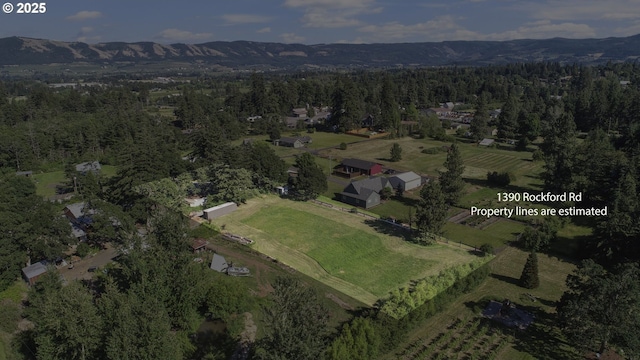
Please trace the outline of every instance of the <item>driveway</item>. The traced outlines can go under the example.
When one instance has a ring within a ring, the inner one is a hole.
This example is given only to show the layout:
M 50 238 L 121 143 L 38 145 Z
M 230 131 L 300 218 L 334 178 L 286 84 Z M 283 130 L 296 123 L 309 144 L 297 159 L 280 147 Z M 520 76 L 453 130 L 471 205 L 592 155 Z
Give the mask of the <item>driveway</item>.
M 100 251 L 93 256 L 85 258 L 74 263 L 73 269 L 61 268 L 59 272 L 67 281 L 76 280 L 88 280 L 92 278 L 94 272 L 89 272 L 88 269 L 93 266 L 101 268 L 114 260 L 112 259 L 118 255 L 117 249 L 113 247 L 109 242 L 105 245 L 106 249 Z

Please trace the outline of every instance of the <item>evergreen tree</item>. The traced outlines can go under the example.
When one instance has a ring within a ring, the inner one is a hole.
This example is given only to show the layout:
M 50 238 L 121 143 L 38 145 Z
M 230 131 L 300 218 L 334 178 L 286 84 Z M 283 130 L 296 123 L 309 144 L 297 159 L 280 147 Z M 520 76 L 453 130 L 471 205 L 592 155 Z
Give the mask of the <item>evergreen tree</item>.
M 573 190 L 575 186 L 575 176 L 574 172 L 576 159 L 575 154 L 577 148 L 576 143 L 576 126 L 571 114 L 563 114 L 557 117 L 553 116 L 549 119 L 547 131 L 544 134 L 544 141 L 541 147 L 545 157 L 545 163 L 543 175 L 545 187 L 545 190 L 555 193 L 560 193 Z
M 519 105 L 517 101 L 513 95 L 511 95 L 506 102 L 502 108 L 499 116 L 498 117 L 498 137 L 506 139 L 515 139 L 517 134 L 518 126 Z
M 522 287 L 529 289 L 533 289 L 539 287 L 538 262 L 536 252 L 531 252 L 528 257 L 521 275 L 519 282 Z
M 440 173 L 440 184 L 446 200 L 447 204 L 452 205 L 456 204 L 462 196 L 464 188 L 464 182 L 462 178 L 462 175 L 464 171 L 464 167 L 458 146 L 454 142 L 451 146 L 448 152 L 446 160 L 444 164 L 446 171 Z
M 472 134 L 472 138 L 477 141 L 481 140 L 486 137 L 489 130 L 489 116 L 487 106 L 486 97 L 484 93 L 477 97 L 476 110 L 472 121 L 470 126 L 470 130 Z
M 448 208 L 446 204 L 445 195 L 441 190 L 441 186 L 432 180 L 424 186 L 420 192 L 420 201 L 416 213 L 416 223 L 418 231 L 418 242 L 424 244 L 429 244 L 435 242 L 435 235 L 441 235 L 443 227 L 446 221 L 447 213 Z
M 598 352 L 602 354 L 611 343 L 631 357 L 640 355 L 640 315 L 638 311 L 640 307 L 640 269 L 637 263 L 629 263 L 617 265 L 609 271 L 591 260 L 584 260 L 572 274 L 568 276 L 566 282 L 568 289 L 562 297 L 557 308 L 559 320 L 564 332 L 573 343 L 585 350 L 593 350 L 597 346 Z
M 390 151 L 390 159 L 392 162 L 396 162 L 401 160 L 402 158 L 402 150 L 401 146 L 397 143 L 394 143 L 391 148 Z
M 383 83 L 380 101 L 381 101 L 380 108 L 381 126 L 389 132 L 394 137 L 399 136 L 400 126 L 400 114 L 398 109 L 398 105 L 394 97 L 395 93 L 393 84 L 390 77 L 386 76 Z
M 326 191 L 328 187 L 326 178 L 321 168 L 316 164 L 315 160 L 311 154 L 306 152 L 296 158 L 295 166 L 298 168 L 298 172 L 297 176 L 289 178 L 289 184 L 292 191 L 297 194 L 298 197 L 305 200 L 310 199 L 314 199 L 318 197 L 318 195 Z
M 268 328 L 266 336 L 257 344 L 256 357 L 261 360 L 288 360 L 317 359 L 321 357 L 325 349 L 327 330 L 328 311 L 318 300 L 317 295 L 313 289 L 302 284 L 296 279 L 288 277 L 279 277 L 273 284 L 274 290 L 272 297 L 273 302 L 265 311 L 265 322 Z

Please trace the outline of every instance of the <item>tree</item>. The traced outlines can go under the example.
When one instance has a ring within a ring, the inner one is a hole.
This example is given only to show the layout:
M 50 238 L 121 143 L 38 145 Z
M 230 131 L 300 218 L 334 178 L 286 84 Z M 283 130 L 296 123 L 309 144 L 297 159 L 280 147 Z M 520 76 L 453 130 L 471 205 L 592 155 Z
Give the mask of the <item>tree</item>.
M 215 201 L 234 202 L 239 204 L 244 203 L 258 193 L 252 180 L 252 175 L 249 170 L 241 168 L 239 169 L 231 168 L 225 165 L 211 166 L 209 173 L 211 183 L 213 186 L 213 197 Z
M 382 344 L 382 340 L 375 328 L 372 322 L 369 318 L 360 317 L 356 317 L 351 323 L 344 326 L 339 336 L 332 342 L 327 351 L 327 359 L 332 360 L 365 360 L 374 359 L 378 356 L 379 350 Z
M 392 137 L 396 137 L 399 135 L 400 127 L 400 114 L 398 109 L 398 105 L 394 97 L 395 93 L 393 83 L 390 77 L 386 75 L 382 88 L 380 99 L 381 102 L 380 107 L 381 126 L 385 129 L 389 131 Z
M 274 291 L 272 295 L 272 304 L 264 310 L 265 321 L 267 328 L 265 337 L 257 344 L 256 357 L 262 360 L 276 359 L 281 360 L 316 359 L 321 358 L 326 344 L 328 313 L 326 308 L 320 303 L 314 290 L 302 284 L 299 280 L 289 277 L 278 277 L 273 285 Z
M 505 139 L 515 139 L 517 134 L 518 128 L 518 123 L 519 107 L 517 99 L 511 94 L 507 100 L 502 108 L 500 113 L 498 117 L 498 137 Z
M 322 170 L 315 162 L 315 160 L 311 154 L 307 152 L 305 152 L 296 159 L 295 165 L 298 169 L 298 176 L 289 178 L 289 184 L 292 191 L 296 193 L 299 198 L 306 200 L 315 198 L 320 194 L 326 191 L 328 187 L 326 178 Z
M 52 271 L 52 275 L 40 280 L 45 283 L 38 284 L 29 296 L 29 306 L 27 313 L 30 320 L 35 323 L 34 334 L 34 340 L 37 346 L 37 354 L 39 359 L 98 359 L 97 351 L 101 345 L 103 326 L 102 320 L 87 289 L 77 282 L 73 282 L 66 286 L 61 285 Z
M 456 204 L 462 195 L 464 188 L 464 182 L 462 178 L 462 175 L 464 171 L 464 167 L 458 146 L 454 142 L 451 146 L 448 152 L 444 167 L 448 170 L 440 173 L 440 182 L 447 204 L 452 205 Z
M 381 199 L 386 200 L 393 196 L 393 190 L 389 187 L 385 187 L 380 191 L 380 195 Z
M 572 274 L 568 276 L 566 282 L 568 289 L 562 297 L 557 308 L 559 320 L 564 332 L 573 343 L 586 350 L 597 346 L 599 353 L 603 353 L 610 343 L 622 348 L 628 356 L 634 357 L 640 354 L 639 332 L 640 328 L 640 284 L 638 280 L 640 276 L 640 269 L 637 264 L 633 263 L 620 264 L 608 270 L 597 264 L 592 260 L 584 260 Z
M 472 134 L 472 138 L 477 141 L 481 140 L 486 137 L 489 129 L 488 124 L 489 120 L 489 116 L 487 106 L 486 95 L 484 93 L 477 97 L 476 110 L 473 119 L 470 126 L 470 130 Z
M 529 289 L 533 289 L 539 287 L 538 262 L 536 252 L 531 252 L 528 257 L 519 280 L 520 286 Z
M 444 195 L 439 184 L 434 181 L 429 181 L 422 189 L 420 193 L 420 201 L 416 213 L 416 222 L 418 230 L 418 242 L 425 244 L 429 244 L 435 241 L 435 235 L 440 235 L 446 220 L 448 207 L 447 207 Z
M 545 187 L 545 190 L 555 193 L 560 193 L 573 190 L 575 185 L 574 172 L 576 159 L 575 154 L 577 149 L 576 142 L 576 126 L 571 114 L 564 114 L 557 117 L 553 116 L 549 121 L 549 125 L 544 134 L 544 141 L 541 147 L 545 157 L 545 163 L 543 175 Z
M 401 146 L 397 143 L 394 143 L 391 148 L 390 151 L 390 159 L 392 162 L 396 162 L 401 160 L 402 158 L 402 150 Z

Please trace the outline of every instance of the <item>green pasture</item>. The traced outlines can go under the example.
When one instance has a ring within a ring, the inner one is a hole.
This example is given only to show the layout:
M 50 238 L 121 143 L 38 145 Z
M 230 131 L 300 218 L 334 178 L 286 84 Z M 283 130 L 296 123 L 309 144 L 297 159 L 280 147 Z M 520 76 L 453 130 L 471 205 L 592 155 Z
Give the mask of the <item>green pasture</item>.
M 408 285 L 413 280 L 436 274 L 444 268 L 469 261 L 474 258 L 468 252 L 455 246 L 439 245 L 424 247 L 407 242 L 398 236 L 381 234 L 361 216 L 306 202 L 295 202 L 271 196 L 251 200 L 235 212 L 214 221 L 215 226 L 223 226 L 226 230 L 255 240 L 254 248 L 354 298 L 371 305 L 394 289 Z
M 461 242 L 471 246 L 479 247 L 485 243 L 490 244 L 496 248 L 503 247 L 507 243 L 514 240 L 517 234 L 521 233 L 524 229 L 525 225 L 515 221 L 502 219 L 482 229 L 478 229 L 470 226 L 448 222 L 444 225 L 444 236 L 453 243 L 457 243 Z

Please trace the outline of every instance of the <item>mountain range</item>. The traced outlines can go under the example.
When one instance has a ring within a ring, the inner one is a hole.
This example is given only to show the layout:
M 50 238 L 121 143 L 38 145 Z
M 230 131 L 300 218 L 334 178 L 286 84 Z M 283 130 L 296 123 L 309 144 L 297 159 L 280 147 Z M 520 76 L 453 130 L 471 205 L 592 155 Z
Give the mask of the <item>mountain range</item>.
M 594 64 L 606 62 L 635 61 L 640 57 L 640 35 L 626 37 L 598 39 L 572 39 L 558 38 L 538 40 L 484 41 L 452 41 L 416 43 L 362 44 L 322 44 L 312 45 L 254 42 L 250 41 L 212 42 L 197 44 L 162 44 L 151 42 L 138 42 L 134 43 L 114 42 L 91 44 L 80 42 L 68 42 L 20 37 L 0 38 L 0 65 L 21 65 L 85 63 L 106 64 L 122 62 L 141 63 L 169 61 L 194 62 L 216 65 L 232 68 L 244 68 L 257 65 L 275 68 L 308 67 L 384 67 L 410 66 L 489 65 L 519 62 L 532 62 L 549 61 L 553 62 Z

